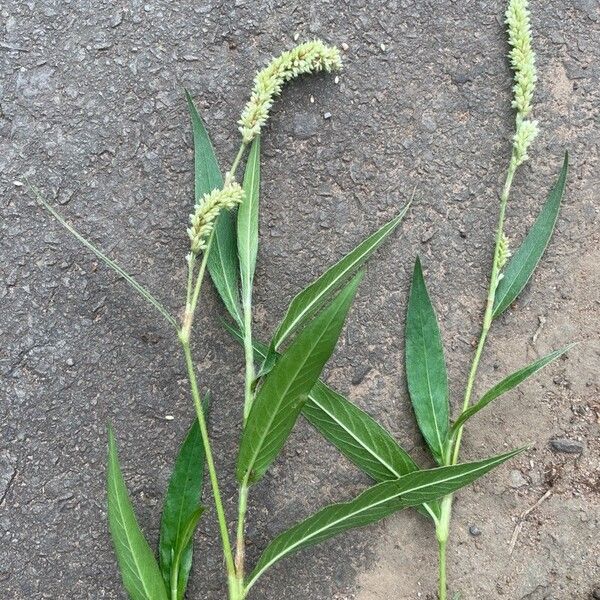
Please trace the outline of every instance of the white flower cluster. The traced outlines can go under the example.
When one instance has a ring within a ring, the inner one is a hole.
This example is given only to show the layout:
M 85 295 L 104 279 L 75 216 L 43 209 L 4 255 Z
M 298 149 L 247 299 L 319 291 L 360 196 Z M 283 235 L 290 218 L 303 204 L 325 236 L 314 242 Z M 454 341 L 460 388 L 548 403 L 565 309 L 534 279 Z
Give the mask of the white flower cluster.
M 191 250 L 194 255 L 206 249 L 208 241 L 213 230 L 216 219 L 222 210 L 229 210 L 242 202 L 244 193 L 240 185 L 236 182 L 232 182 L 225 185 L 224 189 L 216 189 L 203 196 L 200 201 L 196 204 L 194 213 L 190 215 L 190 226 L 187 231 L 191 242 Z
M 341 66 L 341 58 L 337 48 L 327 46 L 319 40 L 304 43 L 272 60 L 270 64 L 256 75 L 251 98 L 243 110 L 239 123 L 244 143 L 249 143 L 260 134 L 262 128 L 268 118 L 270 109 L 276 96 L 280 93 L 282 88 L 285 83 L 303 74 L 325 71 L 339 70 Z
M 513 87 L 514 96 L 512 104 L 517 111 L 517 130 L 513 139 L 513 167 L 516 168 L 528 159 L 527 150 L 538 133 L 537 122 L 527 118 L 531 112 L 533 96 L 537 79 L 535 64 L 535 54 L 532 48 L 532 40 L 528 4 L 528 0 L 510 0 L 506 13 L 506 23 L 508 27 L 509 44 L 511 45 L 510 57 L 511 65 L 515 73 L 514 77 L 515 83 Z

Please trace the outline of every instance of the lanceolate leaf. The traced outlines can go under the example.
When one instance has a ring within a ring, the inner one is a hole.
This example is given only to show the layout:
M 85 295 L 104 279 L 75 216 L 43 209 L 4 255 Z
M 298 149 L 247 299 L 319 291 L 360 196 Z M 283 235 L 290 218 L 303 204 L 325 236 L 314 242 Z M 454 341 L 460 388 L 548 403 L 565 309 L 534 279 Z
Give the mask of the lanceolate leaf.
M 167 321 L 176 328 L 178 327 L 178 322 L 169 312 L 145 287 L 138 283 L 136 279 L 128 273 L 119 265 L 105 254 L 91 242 L 76 230 L 47 202 L 36 188 L 31 187 L 31 190 L 35 195 L 37 199 L 60 224 L 76 239 L 98 257 L 107 266 L 117 273 L 151 305 L 154 306 Z
M 402 476 L 419 469 L 408 453 L 404 450 L 388 432 L 367 413 L 317 380 L 310 393 L 309 397 L 302 410 L 303 416 L 329 441 L 351 461 L 364 472 L 378 482 L 397 479 Z M 439 507 L 436 499 L 419 508 L 419 512 L 437 518 L 439 517 Z
M 326 439 L 331 440 L 352 462 L 360 462 L 362 470 L 378 482 L 394 479 L 419 469 L 412 459 L 374 419 L 341 396 L 318 381 L 310 392 L 309 399 L 303 409 L 303 415 Z
M 400 214 L 366 239 L 342 259 L 331 267 L 327 271 L 295 297 L 292 301 L 285 315 L 272 340 L 273 349 L 277 349 L 288 336 L 310 318 L 323 302 L 351 276 L 371 255 L 396 228 L 410 207 L 406 206 Z
M 557 218 L 565 188 L 568 169 L 568 153 L 565 153 L 564 161 L 560 174 L 551 191 L 541 212 L 521 245 L 509 262 L 498 285 L 496 292 L 493 313 L 494 318 L 498 316 L 511 305 L 521 292 L 531 277 L 549 242 L 552 235 Z
M 283 355 L 263 383 L 252 406 L 242 438 L 238 458 L 237 477 L 242 482 L 247 476 L 252 483 L 261 478 L 284 444 L 292 428 L 309 393 L 334 349 L 362 275 L 360 272 L 334 299 L 298 336 Z
M 410 293 L 406 323 L 406 371 L 409 393 L 419 427 L 436 461 L 442 465 L 448 429 L 448 395 L 447 376 L 441 337 L 435 313 L 426 287 L 420 262 L 418 258 L 415 265 Z
M 184 595 L 192 563 L 193 545 L 188 527 L 192 517 L 200 511 L 205 459 L 204 451 L 197 419 L 192 425 L 181 447 L 175 463 L 166 494 L 161 521 L 159 548 L 159 561 L 161 570 L 167 589 L 172 589 L 172 579 L 175 578 L 177 593 L 177 600 L 181 600 Z
M 391 435 L 368 414 L 318 380 L 309 393 L 308 399 L 302 409 L 303 416 L 331 443 L 359 468 L 376 481 L 392 480 L 418 469 L 413 460 Z M 258 362 L 267 355 L 267 346 L 254 340 L 255 357 Z M 421 512 L 437 518 L 439 514 L 438 501 L 431 501 Z M 242 338 L 239 331 L 225 323 L 226 328 L 241 342 Z
M 258 229 L 260 174 L 260 135 L 253 142 L 249 155 L 243 180 L 244 198 L 238 210 L 237 221 L 237 240 L 242 290 L 242 297 L 250 299 L 252 292 L 252 285 L 255 269 L 258 246 Z
M 337 534 L 352 528 L 368 525 L 404 508 L 421 504 L 449 494 L 470 483 L 517 454 L 520 449 L 485 460 L 457 465 L 412 472 L 395 481 L 382 482 L 368 489 L 352 501 L 327 507 L 278 536 L 268 546 L 263 553 L 255 569 L 248 579 L 247 590 L 251 587 L 263 573 L 277 561 L 293 552 L 332 537 Z
M 452 426 L 452 431 L 456 431 L 463 426 L 465 422 L 495 399 L 514 388 L 526 379 L 567 352 L 574 345 L 570 345 L 559 350 L 553 352 L 521 369 L 513 373 L 501 381 L 485 393 L 478 402 L 473 405 L 463 413 Z
M 112 429 L 109 429 L 108 461 L 107 474 L 108 512 L 109 526 L 124 586 L 132 600 L 168 600 L 162 576 L 153 553 L 139 528 L 119 465 L 115 438 Z
M 197 507 L 187 518 L 183 525 L 180 536 L 178 540 L 173 553 L 172 568 L 172 573 L 175 578 L 170 580 L 171 592 L 171 600 L 181 600 L 184 598 L 190 567 L 191 569 L 191 554 L 189 554 L 189 567 L 187 566 L 188 562 L 188 550 L 192 547 L 193 541 L 193 537 L 200 519 L 204 511 L 204 507 Z M 179 580 L 179 576 L 184 570 L 185 579 L 183 582 Z
M 208 260 L 208 269 L 214 284 L 226 307 L 237 323 L 241 325 L 242 321 L 239 299 L 239 276 L 236 237 L 235 215 L 230 211 L 221 211 L 215 225 L 212 244 Z M 223 179 L 213 147 L 205 127 L 189 93 L 185 91 L 192 123 L 194 144 L 195 162 L 195 201 L 199 200 L 203 195 L 223 186 Z

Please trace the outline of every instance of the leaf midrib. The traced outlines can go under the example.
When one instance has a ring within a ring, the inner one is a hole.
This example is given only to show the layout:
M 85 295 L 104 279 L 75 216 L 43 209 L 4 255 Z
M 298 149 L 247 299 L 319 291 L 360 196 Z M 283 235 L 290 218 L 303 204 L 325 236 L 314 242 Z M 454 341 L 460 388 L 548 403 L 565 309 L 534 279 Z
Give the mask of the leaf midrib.
M 280 551 L 254 575 L 246 585 L 246 589 L 249 589 L 262 574 L 271 566 L 281 558 L 293 550 L 305 541 L 310 539 L 325 531 L 370 509 L 375 508 L 401 495 L 415 492 L 433 485 L 439 485 L 484 469 L 495 464 L 502 461 L 505 457 L 504 456 L 494 461 L 488 462 L 467 472 L 462 472 L 456 475 L 439 480 L 434 483 L 429 482 L 394 494 L 372 503 L 353 512 L 331 522 L 308 535 L 285 547 L 285 551 Z M 383 484 L 388 484 L 393 482 L 383 482 Z
M 277 410 L 272 410 L 267 421 L 267 427 L 263 428 L 264 434 L 260 435 L 259 442 L 256 446 L 256 450 L 252 452 L 252 457 L 247 466 L 246 473 L 250 473 L 260 453 L 271 430 L 272 425 L 285 396 L 288 394 L 293 382 L 297 379 L 298 375 L 306 364 L 311 356 L 315 348 L 320 342 L 326 334 L 331 323 L 342 309 L 342 304 L 332 315 L 327 325 L 323 328 L 321 333 L 309 346 L 310 350 L 304 353 L 304 359 L 298 363 L 299 366 L 295 369 L 294 376 L 287 379 L 288 383 L 284 386 L 285 392 L 278 394 L 279 401 L 276 406 Z
M 248 209 L 246 223 L 246 228 L 245 241 L 246 247 L 245 258 L 243 259 L 245 263 L 242 275 L 244 291 L 245 294 L 250 294 L 252 278 L 250 262 L 250 234 L 252 230 L 252 226 L 253 220 L 252 216 L 255 203 L 254 201 L 255 197 L 254 190 L 257 171 L 254 164 L 260 159 L 254 157 L 254 162 L 252 165 L 248 165 L 251 169 L 248 198 L 243 199 L 246 200 L 252 197 L 252 202 L 248 202 Z M 256 154 L 259 155 L 258 151 Z
M 429 401 L 434 422 L 436 435 L 438 439 L 439 448 L 438 449 L 440 456 L 443 455 L 443 444 L 441 439 L 433 396 L 429 372 L 429 365 L 423 325 L 422 311 L 419 306 L 418 313 L 419 325 L 421 332 L 420 340 L 422 341 L 423 353 L 425 364 L 427 383 L 429 394 Z

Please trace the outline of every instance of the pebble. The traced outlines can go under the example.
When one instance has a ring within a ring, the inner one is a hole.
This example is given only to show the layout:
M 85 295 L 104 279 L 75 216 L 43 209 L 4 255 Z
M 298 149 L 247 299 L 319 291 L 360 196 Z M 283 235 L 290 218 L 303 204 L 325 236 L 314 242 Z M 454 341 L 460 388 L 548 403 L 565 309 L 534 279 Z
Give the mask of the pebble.
M 326 120 L 331 118 L 332 114 L 329 112 L 325 112 L 323 116 Z
M 581 442 L 567 438 L 555 438 L 550 440 L 550 444 L 551 448 L 557 452 L 565 453 L 570 454 L 581 454 L 584 449 L 584 444 Z
M 353 385 L 357 385 L 361 383 L 370 370 L 369 366 L 363 365 L 365 366 L 358 367 L 352 377 L 351 381 Z
M 528 482 L 519 470 L 513 469 L 510 473 L 510 486 L 513 488 L 519 488 L 524 486 L 528 484 Z
M 471 536 L 476 537 L 480 536 L 482 532 L 481 531 L 478 527 L 477 525 L 471 525 L 469 528 L 469 532 Z
M 349 49 L 349 45 L 347 43 L 343 42 L 342 44 L 341 42 L 341 47 L 343 51 L 347 51 Z
M 297 113 L 293 118 L 293 124 L 294 134 L 301 139 L 306 139 L 315 135 L 319 129 L 319 123 L 316 115 L 309 113 L 305 113 Z

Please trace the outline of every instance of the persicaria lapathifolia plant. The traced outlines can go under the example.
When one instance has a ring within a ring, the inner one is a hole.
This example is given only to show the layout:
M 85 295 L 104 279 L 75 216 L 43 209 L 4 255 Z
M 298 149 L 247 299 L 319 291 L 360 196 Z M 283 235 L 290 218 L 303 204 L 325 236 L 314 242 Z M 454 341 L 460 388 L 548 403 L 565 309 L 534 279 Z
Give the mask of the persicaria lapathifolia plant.
M 509 375 L 485 393 L 473 404 L 472 397 L 480 360 L 493 322 L 514 302 L 532 275 L 551 237 L 557 217 L 567 178 L 568 158 L 566 153 L 561 171 L 540 214 L 522 244 L 511 258 L 510 241 L 505 228 L 505 218 L 513 179 L 517 170 L 528 158 L 528 150 L 538 132 L 537 123 L 530 118 L 536 80 L 535 57 L 533 50 L 528 5 L 527 0 L 510 0 L 506 13 L 511 65 L 514 72 L 514 98 L 512 104 L 516 112 L 516 126 L 505 182 L 500 197 L 499 213 L 488 293 L 480 335 L 466 383 L 462 407 L 456 420 L 450 425 L 447 377 L 441 338 L 434 310 L 428 295 L 419 261 L 415 265 L 406 321 L 406 372 L 409 391 L 417 421 L 433 457 L 438 464 L 446 466 L 458 464 L 463 429 L 468 420 L 491 402 L 564 354 L 570 346 L 558 350 Z M 446 571 L 446 550 L 449 534 L 453 496 L 450 492 L 439 503 L 439 513 L 432 515 L 439 547 L 439 599 L 445 600 L 447 596 Z
M 508 239 L 504 232 L 504 216 L 512 178 L 536 132 L 535 124 L 528 120 L 535 78 L 526 7 L 522 1 L 510 3 L 509 16 L 516 79 L 517 130 L 504 193 L 483 330 L 467 386 L 463 412 L 450 427 L 445 367 L 438 325 L 417 260 L 410 296 L 406 328 L 406 365 L 409 390 L 419 425 L 438 467 L 422 470 L 395 439 L 368 415 L 318 379 L 336 344 L 359 284 L 365 262 L 397 228 L 408 206 L 295 296 L 267 345 L 252 337 L 252 289 L 257 256 L 260 177 L 260 137 L 274 99 L 286 82 L 302 74 L 340 69 L 339 51 L 318 41 L 303 44 L 277 58 L 256 75 L 252 95 L 239 122 L 242 144 L 230 168 L 223 177 L 208 134 L 188 93 L 195 152 L 195 200 L 188 230 L 190 249 L 187 255 L 188 275 L 181 320 L 174 317 L 146 288 L 75 230 L 36 192 L 38 199 L 81 242 L 120 275 L 163 316 L 179 340 L 187 370 L 196 417 L 178 453 L 164 501 L 157 560 L 138 525 L 120 469 L 113 430 L 109 429 L 109 453 L 107 475 L 109 524 L 125 589 L 133 600 L 182 600 L 192 565 L 193 538 L 203 513 L 202 492 L 205 467 L 208 472 L 223 553 L 229 600 L 242 600 L 267 570 L 289 554 L 354 527 L 366 525 L 412 505 L 434 521 L 440 548 L 440 598 L 446 598 L 445 555 L 453 493 L 517 454 L 517 450 L 474 462 L 457 464 L 463 424 L 478 410 L 564 352 L 560 350 L 508 377 L 472 405 L 471 395 L 479 361 L 492 319 L 509 306 L 527 282 L 547 244 L 554 225 L 566 176 L 566 165 L 541 214 L 522 245 L 509 262 Z M 376 483 L 350 501 L 325 507 L 279 535 L 267 547 L 251 570 L 245 560 L 245 523 L 252 487 L 258 484 L 284 445 L 300 414 Z M 237 458 L 238 508 L 235 528 L 227 520 L 214 461 L 206 416 L 208 393 L 202 394 L 191 347 L 193 324 L 207 270 L 234 323 L 226 326 L 245 348 L 245 383 L 240 406 L 242 427 Z M 236 180 L 236 173 L 247 154 L 242 184 Z

